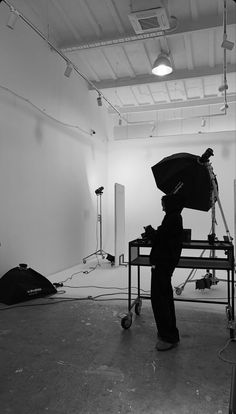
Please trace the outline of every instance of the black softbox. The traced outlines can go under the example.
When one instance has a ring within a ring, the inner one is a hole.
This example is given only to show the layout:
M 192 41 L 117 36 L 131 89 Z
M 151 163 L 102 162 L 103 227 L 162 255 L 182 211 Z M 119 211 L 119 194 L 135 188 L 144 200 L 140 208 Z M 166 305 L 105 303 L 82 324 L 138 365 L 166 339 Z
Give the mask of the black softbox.
M 48 295 L 54 294 L 58 291 L 49 280 L 39 273 L 31 268 L 28 268 L 26 264 L 22 264 L 10 270 L 0 279 L 0 302 L 9 305 L 41 297 Z

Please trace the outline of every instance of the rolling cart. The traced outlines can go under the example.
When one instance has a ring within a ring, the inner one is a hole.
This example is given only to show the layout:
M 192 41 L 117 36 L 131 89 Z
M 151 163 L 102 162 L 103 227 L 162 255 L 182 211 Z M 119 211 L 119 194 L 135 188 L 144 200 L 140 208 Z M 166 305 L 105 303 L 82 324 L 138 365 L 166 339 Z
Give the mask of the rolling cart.
M 228 323 L 228 327 L 230 331 L 230 337 L 233 338 L 235 330 L 234 293 L 234 248 L 232 242 L 228 241 L 215 241 L 213 245 L 206 240 L 194 240 L 183 243 L 183 252 L 185 249 L 189 249 L 195 252 L 202 250 L 212 252 L 224 252 L 224 257 L 218 257 L 214 254 L 209 257 L 197 256 L 181 256 L 178 264 L 176 267 L 180 268 L 197 269 L 202 269 L 225 270 L 227 273 L 227 300 L 223 301 L 213 300 L 187 299 L 174 297 L 175 301 L 195 302 L 204 303 L 221 304 L 226 305 L 226 314 Z M 129 242 L 128 263 L 128 312 L 121 318 L 121 327 L 128 330 L 132 324 L 133 307 L 137 316 L 141 313 L 142 303 L 142 299 L 150 299 L 150 296 L 146 295 L 141 295 L 140 282 L 140 275 L 141 267 L 151 267 L 148 250 L 152 247 L 150 240 L 136 239 Z M 136 298 L 132 302 L 132 270 L 135 266 L 137 270 L 137 289 L 138 293 Z

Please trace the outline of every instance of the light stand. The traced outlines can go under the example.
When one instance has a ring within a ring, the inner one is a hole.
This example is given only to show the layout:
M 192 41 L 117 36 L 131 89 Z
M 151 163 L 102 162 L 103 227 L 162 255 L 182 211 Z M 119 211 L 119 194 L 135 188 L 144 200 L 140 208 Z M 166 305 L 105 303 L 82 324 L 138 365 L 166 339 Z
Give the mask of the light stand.
M 91 257 L 95 255 L 96 256 L 100 255 L 103 258 L 101 259 L 105 259 L 105 258 L 111 262 L 111 264 L 113 264 L 115 260 L 114 256 L 111 255 L 105 252 L 102 247 L 102 196 L 104 188 L 105 187 L 99 187 L 96 191 L 95 189 L 95 194 L 99 197 L 98 210 L 97 221 L 99 224 L 99 249 L 93 253 L 83 258 L 83 263 L 86 263 L 86 260 Z
M 217 240 L 215 232 L 216 218 L 216 212 L 215 203 L 217 200 L 225 228 L 226 234 L 224 237 L 225 241 L 232 243 L 233 238 L 231 237 L 230 233 L 225 217 L 219 196 L 216 178 L 216 176 L 213 171 L 213 167 L 209 161 L 209 158 L 214 155 L 212 148 L 208 148 L 203 155 L 199 158 L 199 162 L 205 165 L 208 170 L 212 187 L 212 191 L 211 198 L 212 196 L 211 217 L 211 233 L 208 237 L 208 241 L 213 247 L 210 253 L 210 257 L 212 258 L 216 257 L 215 254 L 214 244 Z M 183 290 L 186 284 L 190 279 L 195 269 L 192 269 L 190 273 L 184 283 L 179 286 L 175 287 L 175 293 L 180 296 Z M 218 280 L 215 276 L 215 268 L 212 271 L 212 276 L 211 280 L 213 284 L 217 284 Z M 199 257 L 202 257 L 205 252 L 204 249 Z M 207 273 L 210 271 L 207 269 Z
M 211 240 L 214 245 L 215 233 L 215 222 L 216 224 L 215 215 L 215 200 L 217 201 L 221 214 L 223 222 L 225 227 L 226 233 L 225 240 L 226 238 L 228 242 L 232 242 L 232 238 L 230 234 L 229 228 L 227 224 L 226 220 L 221 203 L 216 182 L 216 177 L 213 171 L 212 165 L 209 161 L 209 157 L 213 155 L 213 150 L 209 148 L 202 156 L 200 159 L 200 161 L 202 160 L 205 164 L 207 168 L 209 173 L 212 186 L 212 240 Z M 205 160 L 204 158 L 205 155 Z

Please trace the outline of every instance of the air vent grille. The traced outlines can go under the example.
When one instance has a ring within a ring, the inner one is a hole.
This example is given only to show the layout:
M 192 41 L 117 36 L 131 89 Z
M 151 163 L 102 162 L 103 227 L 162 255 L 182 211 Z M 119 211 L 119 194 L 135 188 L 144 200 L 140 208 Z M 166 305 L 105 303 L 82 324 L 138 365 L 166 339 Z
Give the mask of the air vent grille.
M 169 21 L 167 13 L 165 9 L 161 7 L 157 8 L 130 13 L 128 16 L 132 25 L 134 29 L 137 34 L 169 29 L 170 27 Z

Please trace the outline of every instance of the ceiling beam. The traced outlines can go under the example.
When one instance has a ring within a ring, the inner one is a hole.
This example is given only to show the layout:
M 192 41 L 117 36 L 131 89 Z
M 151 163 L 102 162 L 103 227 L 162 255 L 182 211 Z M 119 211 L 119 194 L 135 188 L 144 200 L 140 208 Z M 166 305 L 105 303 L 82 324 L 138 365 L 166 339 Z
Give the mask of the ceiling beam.
M 189 79 L 191 78 L 208 76 L 221 74 L 223 73 L 223 69 L 222 65 L 217 65 L 214 67 L 208 67 L 210 66 L 202 67 L 197 67 L 191 70 L 185 69 L 175 70 L 172 74 L 168 75 L 164 78 L 158 77 L 152 74 L 148 75 L 139 75 L 134 78 L 130 77 L 122 78 L 115 80 L 105 80 L 98 82 L 93 82 L 96 88 L 98 89 L 115 88 L 125 86 L 137 85 L 150 83 L 154 83 L 166 81 L 170 81 L 184 79 Z M 227 64 L 227 73 L 236 72 L 236 64 Z M 89 85 L 89 89 L 93 89 L 91 85 Z
M 126 107 L 120 107 L 119 110 L 120 114 L 137 113 L 150 112 L 155 111 L 171 109 L 176 109 L 188 107 L 188 108 L 195 107 L 205 106 L 219 104 L 223 106 L 224 102 L 224 97 L 211 97 L 209 98 L 199 99 L 182 101 L 156 104 L 133 106 L 128 108 Z M 232 94 L 227 97 L 227 101 L 230 107 L 230 103 L 236 102 L 236 94 Z M 108 111 L 111 114 L 116 112 L 111 108 L 109 108 Z
M 213 28 L 222 27 L 222 16 L 202 16 L 200 20 L 195 21 L 193 20 L 189 20 L 179 21 L 176 29 L 169 32 L 167 31 L 161 31 L 141 34 L 127 33 L 121 38 L 119 37 L 111 39 L 102 37 L 101 31 L 98 36 L 99 40 L 97 38 L 90 42 L 85 44 L 79 44 L 75 46 L 67 48 L 61 48 L 62 52 L 67 52 L 78 51 L 86 49 L 90 49 L 100 47 L 112 46 L 117 45 L 123 43 L 128 43 L 136 41 L 145 40 L 151 38 L 168 38 L 172 36 L 182 35 L 185 33 L 192 33 L 201 30 L 212 30 Z M 236 24 L 236 13 L 231 13 L 227 18 L 227 26 Z

